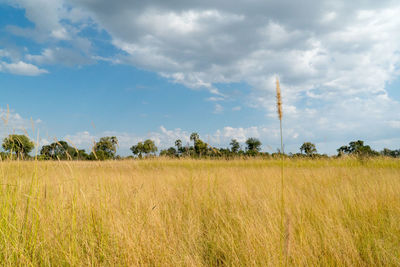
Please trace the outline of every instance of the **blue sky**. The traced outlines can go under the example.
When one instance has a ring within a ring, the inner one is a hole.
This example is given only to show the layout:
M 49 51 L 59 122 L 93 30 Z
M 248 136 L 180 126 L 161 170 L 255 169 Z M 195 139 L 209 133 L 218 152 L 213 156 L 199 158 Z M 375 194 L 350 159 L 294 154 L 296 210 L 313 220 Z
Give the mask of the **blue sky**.
M 31 128 L 30 117 L 35 123 L 35 129 L 39 130 L 40 144 L 46 144 L 55 138 L 69 140 L 77 146 L 88 149 L 95 140 L 104 135 L 116 135 L 120 141 L 119 154 L 128 155 L 130 146 L 143 139 L 152 138 L 162 148 L 173 145 L 174 140 L 179 138 L 187 141 L 191 131 L 199 132 L 201 138 L 216 146 L 226 147 L 234 137 L 242 142 L 249 137 L 258 137 L 262 142 L 264 151 L 274 152 L 279 145 L 278 131 L 279 123 L 276 117 L 274 86 L 275 77 L 280 76 L 284 100 L 284 136 L 287 151 L 297 152 L 303 141 L 315 142 L 320 152 L 333 154 L 338 147 L 353 140 L 362 139 L 376 149 L 385 147 L 400 148 L 400 37 L 398 33 L 400 5 L 393 1 L 325 1 L 307 0 L 298 5 L 288 1 L 237 1 L 234 6 L 230 1 L 174 1 L 167 4 L 163 1 L 52 0 L 0 0 L 0 79 L 1 83 L 0 114 L 5 119 L 7 104 L 10 108 L 10 122 L 0 130 L 2 137 L 13 131 L 20 132 Z M 31 137 L 38 133 L 29 130 Z

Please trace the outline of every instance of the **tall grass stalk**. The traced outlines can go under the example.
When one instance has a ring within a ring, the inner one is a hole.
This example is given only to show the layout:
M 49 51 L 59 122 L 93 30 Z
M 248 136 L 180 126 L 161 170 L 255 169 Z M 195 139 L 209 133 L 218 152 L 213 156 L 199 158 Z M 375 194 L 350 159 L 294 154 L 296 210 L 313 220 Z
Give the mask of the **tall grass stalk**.
M 281 147 L 280 152 L 281 164 L 281 203 L 280 207 L 281 215 L 280 229 L 281 233 L 281 249 L 280 254 L 281 262 L 281 266 L 287 265 L 288 247 L 286 244 L 289 242 L 286 240 L 288 237 L 286 233 L 285 224 L 284 225 L 285 217 L 285 209 L 284 186 L 284 150 L 283 143 L 282 120 L 283 114 L 282 105 L 282 101 L 280 85 L 278 77 L 276 79 L 276 89 L 277 111 L 280 124 L 280 141 Z

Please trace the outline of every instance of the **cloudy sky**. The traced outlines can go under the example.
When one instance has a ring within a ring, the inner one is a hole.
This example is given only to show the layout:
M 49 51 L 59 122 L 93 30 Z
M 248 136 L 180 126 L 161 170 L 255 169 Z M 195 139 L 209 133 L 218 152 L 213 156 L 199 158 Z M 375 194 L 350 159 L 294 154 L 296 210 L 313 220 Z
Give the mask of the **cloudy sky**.
M 334 154 L 336 148 L 353 140 L 362 139 L 376 149 L 400 147 L 400 2 L 384 0 L 325 1 L 221 0 L 158 0 L 144 1 L 130 0 L 0 0 L 0 113 L 1 121 L 0 135 L 27 130 L 31 136 L 37 136 L 38 129 L 41 143 L 51 142 L 55 138 L 69 140 L 78 146 L 88 148 L 99 136 L 116 135 L 120 141 L 120 154 L 127 154 L 131 145 L 142 139 L 153 138 L 161 148 L 169 146 L 178 138 L 188 141 L 188 134 L 198 131 L 202 139 L 218 146 L 227 146 L 230 139 L 235 138 L 242 142 L 248 137 L 258 137 L 262 142 L 264 151 L 274 152 L 279 145 L 278 132 L 279 124 L 275 110 L 274 79 L 280 77 L 283 92 L 284 110 L 284 138 L 287 151 L 296 152 L 303 141 L 315 142 L 320 152 Z

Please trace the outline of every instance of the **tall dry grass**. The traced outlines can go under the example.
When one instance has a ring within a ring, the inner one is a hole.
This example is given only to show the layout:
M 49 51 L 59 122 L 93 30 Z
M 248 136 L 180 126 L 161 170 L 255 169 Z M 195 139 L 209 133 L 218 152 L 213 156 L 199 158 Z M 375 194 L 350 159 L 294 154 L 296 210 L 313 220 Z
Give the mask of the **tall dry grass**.
M 141 161 L 95 162 L 0 162 L 0 263 L 10 266 L 27 265 L 57 266 L 72 265 L 77 266 L 102 265 L 133 266 L 137 265 L 166 266 L 210 266 L 221 265 L 244 266 L 275 266 L 280 264 L 280 160 L 242 160 L 226 161 L 192 160 L 145 160 Z M 379 159 L 362 162 L 351 159 L 339 160 L 287 160 L 285 164 L 285 208 L 290 219 L 290 239 L 287 257 L 289 266 L 400 266 L 400 161 Z
M 283 113 L 282 101 L 281 90 L 279 80 L 276 76 L 276 90 L 277 112 L 280 125 L 280 141 L 281 149 L 280 147 L 281 169 L 281 240 L 280 263 L 281 266 L 289 264 L 288 263 L 289 235 L 290 222 L 289 218 L 286 214 L 285 210 L 284 185 L 284 156 L 283 133 L 283 129 L 282 125 Z M 284 223 L 286 218 L 287 224 Z

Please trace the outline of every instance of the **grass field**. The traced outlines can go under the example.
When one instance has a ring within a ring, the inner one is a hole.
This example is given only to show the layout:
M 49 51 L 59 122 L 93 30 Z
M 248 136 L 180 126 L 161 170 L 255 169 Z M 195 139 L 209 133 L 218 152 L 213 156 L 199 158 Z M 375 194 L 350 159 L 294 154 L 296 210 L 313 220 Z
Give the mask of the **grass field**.
M 0 262 L 4 265 L 14 266 L 19 265 L 66 266 L 108 265 L 127 266 L 143 265 L 158 266 L 208 266 L 212 265 L 259 266 L 276 266 L 280 264 L 281 247 L 280 222 L 280 162 L 273 160 L 236 160 L 232 161 L 190 160 L 156 160 L 136 161 L 80 162 L 0 162 Z M 400 164 L 399 160 L 379 159 L 362 161 L 348 159 L 344 160 L 289 160 L 285 162 L 285 225 L 287 237 L 284 244 L 289 266 L 400 266 Z

